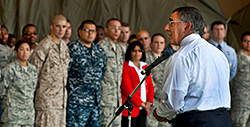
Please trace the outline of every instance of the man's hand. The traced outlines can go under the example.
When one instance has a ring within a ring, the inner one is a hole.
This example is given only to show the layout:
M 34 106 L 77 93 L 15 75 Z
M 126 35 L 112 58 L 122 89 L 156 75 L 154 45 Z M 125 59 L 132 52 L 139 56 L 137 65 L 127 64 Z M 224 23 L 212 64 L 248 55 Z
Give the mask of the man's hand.
M 168 118 L 158 116 L 156 112 L 156 107 L 153 112 L 153 116 L 160 122 L 166 122 L 171 123 L 171 120 L 166 119 Z

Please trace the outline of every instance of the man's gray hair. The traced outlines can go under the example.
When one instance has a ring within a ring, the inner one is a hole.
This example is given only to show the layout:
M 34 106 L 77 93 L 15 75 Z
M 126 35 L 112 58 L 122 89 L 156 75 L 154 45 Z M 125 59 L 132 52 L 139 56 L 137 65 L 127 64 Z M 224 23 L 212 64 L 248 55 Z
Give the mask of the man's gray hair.
M 198 9 L 194 7 L 185 6 L 185 7 L 176 8 L 173 12 L 174 14 L 174 12 L 178 12 L 178 15 L 180 19 L 181 20 L 185 22 L 189 21 L 192 24 L 191 29 L 194 33 L 200 33 L 198 34 L 202 35 L 204 31 L 205 23 L 204 19 L 202 15 Z

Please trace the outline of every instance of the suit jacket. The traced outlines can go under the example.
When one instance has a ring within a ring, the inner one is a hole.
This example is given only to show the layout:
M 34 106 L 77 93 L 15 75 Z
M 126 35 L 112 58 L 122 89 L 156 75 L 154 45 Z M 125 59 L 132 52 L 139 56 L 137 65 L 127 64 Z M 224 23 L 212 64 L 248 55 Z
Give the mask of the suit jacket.
M 121 87 L 122 103 L 124 103 L 129 95 L 130 95 L 140 82 L 140 81 L 139 77 L 134 67 L 129 66 L 128 61 L 125 61 L 123 65 L 123 69 L 122 78 Z M 139 108 L 140 106 L 143 102 L 140 97 L 141 95 L 141 87 L 139 87 L 139 88 L 132 97 L 131 102 L 132 100 L 133 108 L 131 115 L 133 117 L 137 117 L 139 113 Z M 154 93 L 154 89 L 152 79 L 150 74 L 146 79 L 145 81 L 146 91 L 146 101 L 149 102 L 149 101 L 153 103 Z M 128 111 L 124 109 L 122 113 L 122 116 L 128 116 Z M 148 66 L 146 65 L 145 64 L 142 68 L 144 69 Z

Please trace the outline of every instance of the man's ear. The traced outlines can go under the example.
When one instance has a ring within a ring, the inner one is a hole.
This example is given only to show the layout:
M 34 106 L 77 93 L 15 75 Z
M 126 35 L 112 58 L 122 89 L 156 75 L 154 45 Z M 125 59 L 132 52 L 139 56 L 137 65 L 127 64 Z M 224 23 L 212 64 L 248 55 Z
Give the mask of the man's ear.
M 50 29 L 53 30 L 53 25 L 50 25 Z
M 81 30 L 82 29 L 78 29 L 78 34 L 80 37 Z
M 192 26 L 191 22 L 189 21 L 184 23 L 186 24 L 186 27 L 184 28 L 185 30 L 186 31 L 190 31 Z
M 105 35 L 107 32 L 107 27 L 105 27 L 104 29 Z

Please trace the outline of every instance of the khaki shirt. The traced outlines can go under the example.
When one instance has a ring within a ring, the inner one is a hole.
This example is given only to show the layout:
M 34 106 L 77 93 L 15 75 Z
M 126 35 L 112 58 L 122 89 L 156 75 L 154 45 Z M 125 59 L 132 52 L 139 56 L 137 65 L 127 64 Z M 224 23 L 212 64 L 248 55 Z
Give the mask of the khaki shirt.
M 107 69 L 104 78 L 101 83 L 101 104 L 102 106 L 106 106 L 117 107 L 121 105 L 121 92 L 120 88 L 121 82 L 122 72 L 122 68 L 124 59 L 122 49 L 118 41 L 115 44 L 115 51 L 114 48 L 112 46 L 111 41 L 107 38 L 104 39 L 104 40 L 100 42 L 101 47 L 103 48 L 106 54 L 107 58 Z
M 60 43 L 60 52 L 55 42 L 53 42 L 52 38 L 48 35 L 47 37 L 40 42 L 38 46 L 34 51 L 30 59 L 30 63 L 34 64 L 36 66 L 38 79 L 35 98 L 35 109 L 37 110 L 58 109 L 63 109 L 66 107 L 67 93 L 65 86 L 66 86 L 67 78 L 68 67 L 70 60 L 68 47 L 64 43 Z

